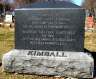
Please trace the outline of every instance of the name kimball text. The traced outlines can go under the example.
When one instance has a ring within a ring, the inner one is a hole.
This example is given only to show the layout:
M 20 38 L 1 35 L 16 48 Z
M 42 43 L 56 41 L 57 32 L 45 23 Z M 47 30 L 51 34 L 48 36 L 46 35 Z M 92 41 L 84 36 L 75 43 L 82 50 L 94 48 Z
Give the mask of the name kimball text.
M 48 56 L 61 57 L 67 57 L 64 52 L 46 52 L 34 51 L 28 51 L 28 54 L 26 55 L 38 56 Z

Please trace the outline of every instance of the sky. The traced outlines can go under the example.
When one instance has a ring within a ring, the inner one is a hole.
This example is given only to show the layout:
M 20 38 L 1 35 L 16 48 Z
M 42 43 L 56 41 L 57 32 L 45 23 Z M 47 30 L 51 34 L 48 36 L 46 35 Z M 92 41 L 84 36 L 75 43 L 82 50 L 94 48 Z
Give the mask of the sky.
M 71 0 L 74 1 L 75 4 L 80 6 L 83 0 Z

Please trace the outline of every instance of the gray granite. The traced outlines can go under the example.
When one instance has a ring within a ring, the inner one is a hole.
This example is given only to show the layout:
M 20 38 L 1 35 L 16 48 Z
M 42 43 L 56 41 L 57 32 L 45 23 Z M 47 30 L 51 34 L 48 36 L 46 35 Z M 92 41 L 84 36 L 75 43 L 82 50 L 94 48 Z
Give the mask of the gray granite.
M 15 28 L 15 49 L 38 50 L 44 50 L 61 51 L 67 51 L 84 52 L 84 34 L 85 16 L 85 10 L 84 8 L 68 2 L 64 1 L 55 1 L 55 2 L 50 1 L 48 2 L 38 2 L 26 5 L 21 8 L 17 9 L 15 9 Z
M 83 7 L 77 5 L 69 2 L 67 1 L 44 1 L 46 2 L 42 1 L 38 1 L 38 2 L 33 3 L 20 7 L 21 9 L 24 8 L 78 8 L 82 9 Z
M 59 57 L 49 56 L 40 56 L 28 55 L 28 52 L 30 51 L 34 51 L 34 50 L 19 50 L 15 49 L 3 55 L 3 61 L 2 59 L 3 64 L 2 62 L 3 71 L 8 72 L 12 72 L 26 74 L 30 74 L 45 75 L 49 75 L 60 76 L 64 77 L 81 78 L 93 78 L 94 62 L 93 58 L 89 55 L 83 52 L 67 52 L 67 51 L 63 53 L 67 56 L 63 57 Z M 47 52 L 51 53 L 52 52 L 56 53 L 56 51 L 44 51 L 42 52 Z M 60 53 L 62 53 L 62 51 L 57 51 Z M 38 51 L 40 52 L 41 52 L 43 51 Z M 36 50 L 37 51 L 39 50 Z

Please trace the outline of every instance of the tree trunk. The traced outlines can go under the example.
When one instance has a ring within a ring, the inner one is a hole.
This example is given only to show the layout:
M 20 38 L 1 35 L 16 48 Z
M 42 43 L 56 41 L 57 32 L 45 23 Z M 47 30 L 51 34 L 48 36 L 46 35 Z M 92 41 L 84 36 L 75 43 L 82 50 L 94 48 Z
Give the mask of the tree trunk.
M 96 21 L 96 8 L 95 11 L 95 18 L 94 18 Z
M 89 17 L 92 17 L 92 13 L 90 11 L 89 13 Z

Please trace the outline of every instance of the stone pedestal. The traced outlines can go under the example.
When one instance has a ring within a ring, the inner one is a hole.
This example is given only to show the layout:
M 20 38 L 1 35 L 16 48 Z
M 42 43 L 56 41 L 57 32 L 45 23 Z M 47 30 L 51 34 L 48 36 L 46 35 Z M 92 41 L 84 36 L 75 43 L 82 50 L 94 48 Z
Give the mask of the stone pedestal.
M 8 72 L 12 72 L 25 74 L 29 74 L 46 75 L 50 75 L 66 77 L 81 78 L 93 78 L 94 63 L 94 59 L 89 55 L 83 52 L 67 52 L 57 51 L 59 52 L 55 51 L 40 51 L 36 50 L 37 51 L 31 50 L 19 50 L 15 49 L 3 55 L 2 65 L 3 69 L 3 71 Z M 44 52 L 43 53 L 43 54 L 40 53 Z M 45 53 L 47 52 L 47 54 Z M 63 56 L 62 54 L 63 52 Z M 57 54 L 59 55 L 56 55 Z

